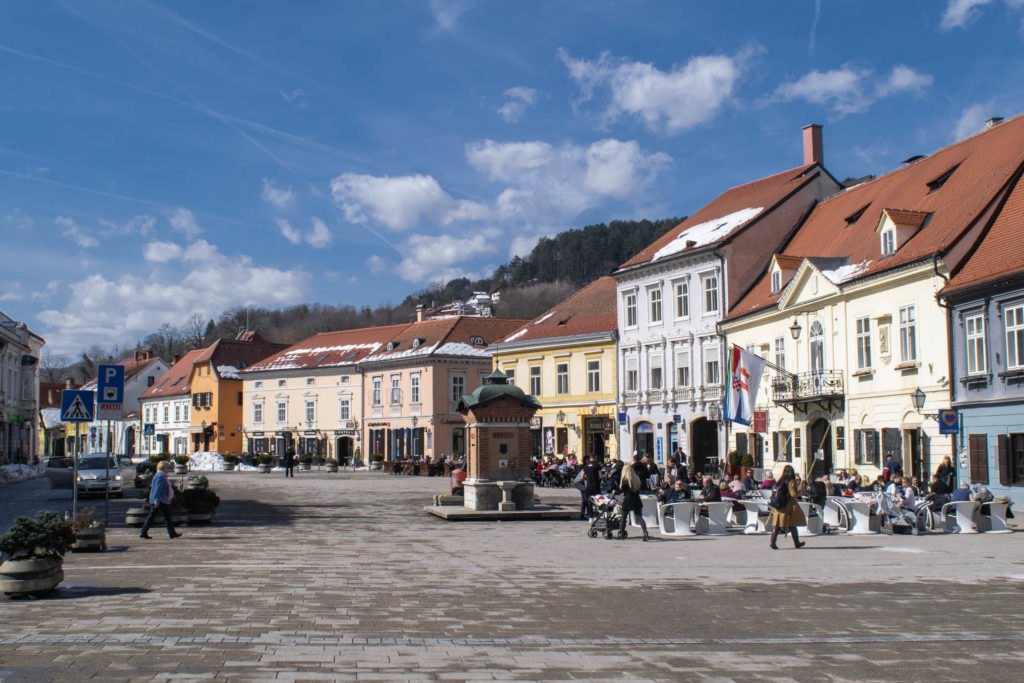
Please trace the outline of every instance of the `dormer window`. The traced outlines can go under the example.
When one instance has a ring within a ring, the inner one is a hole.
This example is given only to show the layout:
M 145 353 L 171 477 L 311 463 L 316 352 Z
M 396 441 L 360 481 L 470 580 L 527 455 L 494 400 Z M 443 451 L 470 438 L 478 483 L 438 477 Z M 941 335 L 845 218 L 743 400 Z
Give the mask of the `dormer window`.
M 896 235 L 894 229 L 887 229 L 882 232 L 881 241 L 881 252 L 883 257 L 887 257 L 893 255 L 896 250 Z
M 858 210 L 845 218 L 845 227 L 849 227 L 856 223 L 859 219 L 864 213 L 871 204 L 866 204 Z
M 959 164 L 957 164 L 933 180 L 927 183 L 929 190 L 929 194 L 936 192 L 951 176 L 958 168 Z
M 392 351 L 398 346 L 398 342 L 394 341 L 389 341 L 387 344 L 386 349 L 388 352 Z
M 773 295 L 778 293 L 781 289 L 781 271 L 777 270 L 772 270 L 771 277 L 771 291 Z

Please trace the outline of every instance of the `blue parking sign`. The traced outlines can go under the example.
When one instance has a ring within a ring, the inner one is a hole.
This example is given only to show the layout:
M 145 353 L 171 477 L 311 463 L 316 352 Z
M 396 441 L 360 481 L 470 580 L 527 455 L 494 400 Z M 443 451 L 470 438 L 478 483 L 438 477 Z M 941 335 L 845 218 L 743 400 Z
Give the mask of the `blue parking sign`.
M 98 370 L 97 399 L 99 403 L 111 403 L 118 404 L 123 403 L 124 390 L 125 370 L 124 366 L 120 365 L 99 365 Z

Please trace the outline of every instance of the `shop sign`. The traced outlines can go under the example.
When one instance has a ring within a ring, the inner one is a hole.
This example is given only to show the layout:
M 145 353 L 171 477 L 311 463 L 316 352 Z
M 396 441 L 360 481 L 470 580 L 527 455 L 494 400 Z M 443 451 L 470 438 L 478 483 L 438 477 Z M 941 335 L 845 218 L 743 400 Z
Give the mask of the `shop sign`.
M 352 429 L 344 429 L 340 430 L 334 430 L 334 435 L 339 436 L 354 436 L 356 433 L 356 431 Z
M 753 425 L 755 433 L 759 433 L 766 434 L 768 430 L 767 426 L 768 420 L 768 411 L 753 411 Z
M 535 416 L 531 418 L 530 425 L 530 429 L 540 429 L 542 424 L 541 417 L 539 416 Z
M 251 435 L 253 437 L 262 437 L 264 436 L 264 432 L 252 432 Z

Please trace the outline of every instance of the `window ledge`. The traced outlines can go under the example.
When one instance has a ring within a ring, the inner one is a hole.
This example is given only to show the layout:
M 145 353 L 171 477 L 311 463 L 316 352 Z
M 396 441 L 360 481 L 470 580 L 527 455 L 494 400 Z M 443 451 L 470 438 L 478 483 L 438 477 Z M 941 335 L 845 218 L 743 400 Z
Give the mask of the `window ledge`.
M 960 383 L 964 386 L 983 386 L 991 383 L 991 373 L 980 374 L 968 375 L 960 378 Z
M 998 373 L 998 376 L 1006 382 L 1015 382 L 1024 380 L 1024 368 L 1016 368 Z
M 894 366 L 894 369 L 903 373 L 906 374 L 917 372 L 920 365 L 920 363 L 916 361 L 909 361 L 905 362 L 902 362 Z
M 868 379 L 873 377 L 874 373 L 874 369 L 870 368 L 866 368 L 864 369 L 860 369 L 852 373 L 852 376 L 864 379 Z

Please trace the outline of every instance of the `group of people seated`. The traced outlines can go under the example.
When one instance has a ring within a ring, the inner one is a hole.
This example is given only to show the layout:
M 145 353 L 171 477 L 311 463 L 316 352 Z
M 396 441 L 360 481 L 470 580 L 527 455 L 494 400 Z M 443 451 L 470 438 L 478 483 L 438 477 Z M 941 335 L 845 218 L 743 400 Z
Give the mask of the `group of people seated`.
M 432 458 L 425 455 L 420 457 L 414 456 L 407 456 L 395 461 L 393 465 L 392 474 L 402 474 L 417 475 L 421 473 L 422 465 L 426 465 L 427 476 L 443 476 L 448 472 L 458 469 L 465 469 L 465 455 L 456 456 L 439 454 Z

